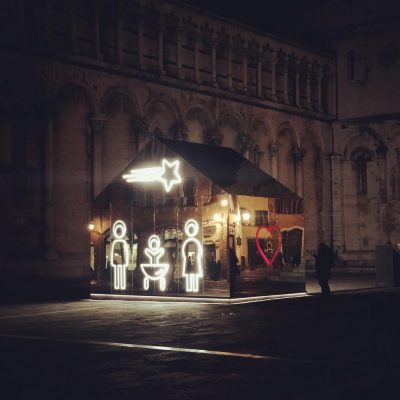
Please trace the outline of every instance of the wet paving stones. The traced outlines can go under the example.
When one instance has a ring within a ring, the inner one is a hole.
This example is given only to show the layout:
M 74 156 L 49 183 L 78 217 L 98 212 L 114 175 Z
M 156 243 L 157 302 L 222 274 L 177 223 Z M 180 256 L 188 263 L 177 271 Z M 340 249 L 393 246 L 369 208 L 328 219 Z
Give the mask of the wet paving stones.
M 78 399 L 234 399 L 238 398 L 293 399 L 350 399 L 389 398 L 400 377 L 400 293 L 395 291 L 379 292 L 334 295 L 328 301 L 316 296 L 280 301 L 235 305 L 185 304 L 111 301 L 78 301 L 74 302 L 0 306 L 0 380 L 2 399 Z M 179 351 L 182 349 L 235 353 L 235 355 Z M 248 358 L 246 354 L 260 355 L 266 358 Z

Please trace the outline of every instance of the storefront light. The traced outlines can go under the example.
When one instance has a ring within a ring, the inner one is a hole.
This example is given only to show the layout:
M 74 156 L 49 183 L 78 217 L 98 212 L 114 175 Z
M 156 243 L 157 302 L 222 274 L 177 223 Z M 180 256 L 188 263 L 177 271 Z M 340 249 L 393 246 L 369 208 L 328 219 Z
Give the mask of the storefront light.
M 250 219 L 250 213 L 247 211 L 246 211 L 242 213 L 242 219 L 244 223 L 249 223 Z
M 214 220 L 217 222 L 221 222 L 222 220 L 222 215 L 219 213 L 215 213 L 214 216 Z

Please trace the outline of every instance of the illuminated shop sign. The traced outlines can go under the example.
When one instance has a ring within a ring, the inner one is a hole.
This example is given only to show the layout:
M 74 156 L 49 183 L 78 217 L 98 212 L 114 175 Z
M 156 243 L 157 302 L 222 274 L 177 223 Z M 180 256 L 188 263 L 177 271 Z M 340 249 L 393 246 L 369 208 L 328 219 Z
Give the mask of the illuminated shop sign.
M 159 287 L 161 291 L 165 291 L 166 287 L 166 279 L 165 277 L 168 272 L 169 268 L 169 264 L 165 263 L 160 263 L 160 258 L 164 255 L 165 251 L 160 245 L 160 238 L 156 235 L 152 235 L 148 240 L 148 247 L 144 251 L 150 261 L 147 263 L 140 264 L 141 269 L 144 275 L 143 286 L 145 290 L 149 290 L 149 284 L 150 280 L 159 282 Z
M 276 225 L 272 225 L 270 226 L 261 226 L 257 229 L 256 236 L 256 245 L 259 253 L 267 265 L 271 266 L 280 253 L 282 244 L 282 234 L 280 228 Z M 274 250 L 274 244 L 272 240 L 273 239 L 267 238 L 267 234 L 265 236 L 265 248 L 263 249 L 260 244 L 260 235 L 263 230 L 266 230 L 269 235 L 270 238 L 274 232 L 278 233 L 278 245 Z
M 182 247 L 183 271 L 183 275 L 186 279 L 186 292 L 199 292 L 199 279 L 203 277 L 203 268 L 202 264 L 203 250 L 202 246 L 199 240 L 196 237 L 199 231 L 199 225 L 195 220 L 191 219 L 186 222 L 184 230 L 188 238 L 184 241 Z
M 161 166 L 137 169 L 132 169 L 129 174 L 123 175 L 123 179 L 131 183 L 143 183 L 158 182 L 162 183 L 166 192 L 170 192 L 173 186 L 182 183 L 182 178 L 179 171 L 180 167 L 180 161 L 178 160 L 169 161 L 165 159 L 162 159 Z
M 127 229 L 125 223 L 121 220 L 117 220 L 113 225 L 112 231 L 114 238 L 111 245 L 110 258 L 110 264 L 112 268 L 113 278 L 113 285 L 115 290 L 126 290 L 126 272 L 129 262 L 129 246 L 125 239 L 122 239 L 125 237 Z

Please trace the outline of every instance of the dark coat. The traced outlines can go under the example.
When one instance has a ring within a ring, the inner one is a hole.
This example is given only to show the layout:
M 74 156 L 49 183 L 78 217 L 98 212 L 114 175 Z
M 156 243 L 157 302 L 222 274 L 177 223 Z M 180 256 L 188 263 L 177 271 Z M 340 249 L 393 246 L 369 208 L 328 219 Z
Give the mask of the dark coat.
M 316 277 L 320 280 L 328 280 L 331 275 L 331 269 L 334 264 L 334 257 L 332 252 L 330 248 L 325 243 L 321 243 L 318 250 L 318 254 L 315 255 L 315 261 Z

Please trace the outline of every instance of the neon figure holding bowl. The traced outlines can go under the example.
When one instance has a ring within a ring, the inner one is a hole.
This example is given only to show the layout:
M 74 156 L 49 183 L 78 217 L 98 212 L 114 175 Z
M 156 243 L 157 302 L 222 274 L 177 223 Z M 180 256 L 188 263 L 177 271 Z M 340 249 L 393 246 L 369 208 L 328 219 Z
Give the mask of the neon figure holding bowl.
M 169 263 L 160 263 L 160 258 L 164 255 L 165 251 L 164 248 L 161 248 L 160 238 L 156 235 L 152 235 L 148 240 L 148 248 L 145 248 L 144 252 L 147 256 L 150 262 L 146 263 L 140 264 L 141 269 L 144 275 L 143 286 L 145 290 L 149 289 L 150 280 L 155 281 L 159 281 L 159 287 L 161 291 L 165 291 L 166 287 L 166 279 L 165 277 L 168 272 L 169 268 Z
M 184 242 L 182 246 L 183 271 L 183 275 L 186 279 L 186 292 L 199 292 L 199 279 L 203 277 L 203 268 L 202 263 L 203 249 L 201 243 L 196 237 L 199 231 L 199 225 L 195 220 L 191 219 L 186 222 L 184 228 L 185 234 L 189 237 Z
M 113 241 L 111 246 L 110 257 L 110 264 L 113 270 L 113 281 L 115 290 L 126 290 L 126 271 L 128 266 L 129 260 L 129 246 L 124 238 L 126 234 L 127 229 L 125 223 L 121 220 L 117 220 L 114 224 L 112 230 L 113 235 L 115 239 Z

